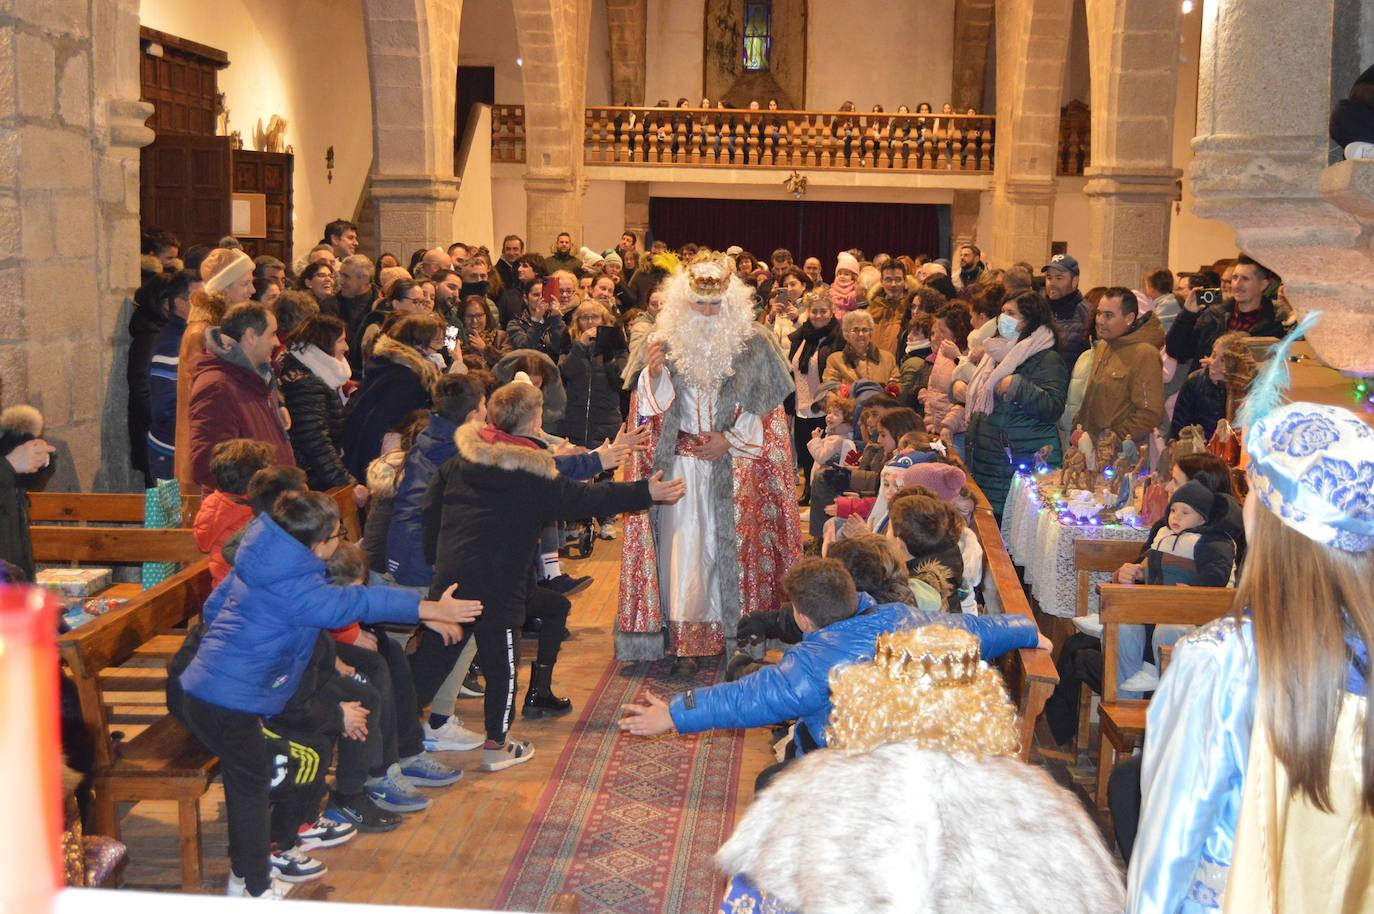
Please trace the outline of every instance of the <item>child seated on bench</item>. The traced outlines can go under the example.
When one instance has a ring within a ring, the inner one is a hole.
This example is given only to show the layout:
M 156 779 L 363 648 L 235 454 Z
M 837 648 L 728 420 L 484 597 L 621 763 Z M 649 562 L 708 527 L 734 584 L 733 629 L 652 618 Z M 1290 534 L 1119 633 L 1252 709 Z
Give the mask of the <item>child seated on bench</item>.
M 195 541 L 198 548 L 209 556 L 212 581 L 216 586 L 228 575 L 230 567 L 221 550 L 230 537 L 251 521 L 255 513 L 246 500 L 248 485 L 257 472 L 272 465 L 273 447 L 263 442 L 241 438 L 222 441 L 213 447 L 209 470 L 215 482 L 215 490 L 203 499 L 193 523 Z
M 961 517 L 953 506 L 937 498 L 929 490 L 906 488 L 893 500 L 890 511 L 889 536 L 903 551 L 910 575 L 910 584 L 918 607 L 928 611 L 962 612 L 962 589 L 964 585 L 963 556 L 960 546 L 960 540 L 965 528 Z
M 203 608 L 206 629 L 195 655 L 180 677 L 182 718 L 193 735 L 220 758 L 226 798 L 231 866 L 228 893 L 235 896 L 284 897 L 289 887 L 273 878 L 274 864 L 296 862 L 284 855 L 296 846 L 299 823 L 315 819 L 315 811 L 295 800 L 272 809 L 269 798 L 276 765 L 261 720 L 281 712 L 299 684 L 321 630 L 341 628 L 355 622 L 425 623 L 451 642 L 461 637 L 461 626 L 480 615 L 480 602 L 455 599 L 451 589 L 436 600 L 423 600 L 413 592 L 387 587 L 334 587 L 325 578 L 325 562 L 332 556 L 342 535 L 337 505 L 326 495 L 309 492 L 283 494 L 268 515 L 261 515 L 249 525 L 239 545 L 231 573 L 211 595 Z
M 356 624 L 332 632 L 338 659 L 361 675 L 380 696 L 380 713 L 369 716 L 369 730 L 375 728 L 379 734 L 363 787 L 376 806 L 392 813 L 412 813 L 428 808 L 431 802 L 414 787 L 446 787 L 461 779 L 461 772 L 443 764 L 424 750 L 411 669 L 404 646 L 380 631 L 375 632 Z M 359 545 L 342 542 L 326 567 L 331 582 L 339 586 L 365 585 L 369 577 L 368 561 Z M 359 790 L 347 791 L 337 785 L 333 807 L 327 814 L 342 821 L 355 821 L 346 814 Z
M 1143 583 L 1153 585 L 1221 587 L 1230 585 L 1235 567 L 1236 545 L 1226 529 L 1231 509 L 1228 496 L 1218 494 L 1199 481 L 1191 480 L 1178 488 L 1170 500 L 1165 523 L 1154 533 L 1144 563 L 1125 563 L 1117 572 L 1114 579 L 1118 584 Z M 1189 626 L 1168 625 L 1152 626 L 1153 632 L 1147 635 L 1147 626 L 1122 624 L 1119 628 L 1119 665 L 1123 679 L 1119 689 L 1128 693 L 1152 692 L 1159 682 L 1158 655 L 1162 647 L 1171 645 L 1190 630 Z M 1148 636 L 1152 642 L 1148 660 L 1145 645 Z

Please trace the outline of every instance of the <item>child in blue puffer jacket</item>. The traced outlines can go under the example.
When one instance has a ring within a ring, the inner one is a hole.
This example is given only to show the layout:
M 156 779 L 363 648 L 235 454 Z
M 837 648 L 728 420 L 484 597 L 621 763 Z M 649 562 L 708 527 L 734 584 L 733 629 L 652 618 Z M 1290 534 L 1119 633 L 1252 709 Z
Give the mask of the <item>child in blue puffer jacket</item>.
M 785 575 L 782 583 L 803 636 L 801 643 L 787 650 L 780 661 L 735 681 L 687 691 L 667 702 L 649 693 L 646 705 L 626 705 L 620 729 L 635 735 L 652 736 L 674 729 L 683 734 L 715 728 L 748 728 L 797 720 L 793 741 L 798 757 L 809 747 L 824 748 L 830 713 L 829 673 L 837 665 L 871 660 L 877 636 L 899 629 L 935 623 L 964 628 L 980 638 L 983 657 L 989 661 L 1011 650 L 1037 647 L 1042 640 L 1032 620 L 1019 616 L 982 617 L 919 611 L 903 603 L 878 604 L 869 594 L 856 592 L 854 581 L 844 564 L 832 558 L 804 558 Z M 755 786 L 762 786 L 777 768 L 763 772 Z
M 325 565 L 342 536 L 337 505 L 324 494 L 288 492 L 279 498 L 269 515 L 261 515 L 249 525 L 235 556 L 234 569 L 215 590 L 203 606 L 205 631 L 194 658 L 180 676 L 182 721 L 202 744 L 219 756 L 226 797 L 231 865 L 229 895 L 283 897 L 286 888 L 272 876 L 275 859 L 290 867 L 299 823 L 313 819 L 316 810 L 295 809 L 291 803 L 271 811 L 269 797 L 276 764 L 262 728 L 262 719 L 280 713 L 299 684 L 321 630 L 341 628 L 354 623 L 392 622 L 429 625 L 450 641 L 462 637 L 461 625 L 480 615 L 480 602 L 454 599 L 452 588 L 438 600 L 423 600 L 413 591 L 382 587 L 332 587 L 325 577 Z

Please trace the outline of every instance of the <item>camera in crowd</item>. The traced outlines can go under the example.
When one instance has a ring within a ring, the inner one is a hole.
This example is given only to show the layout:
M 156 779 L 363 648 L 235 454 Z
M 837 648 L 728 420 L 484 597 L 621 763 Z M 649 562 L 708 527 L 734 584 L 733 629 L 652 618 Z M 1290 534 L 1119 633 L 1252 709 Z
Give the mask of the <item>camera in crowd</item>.
M 1204 288 L 1196 290 L 1196 300 L 1199 304 L 1208 307 L 1222 303 L 1222 292 L 1220 288 Z

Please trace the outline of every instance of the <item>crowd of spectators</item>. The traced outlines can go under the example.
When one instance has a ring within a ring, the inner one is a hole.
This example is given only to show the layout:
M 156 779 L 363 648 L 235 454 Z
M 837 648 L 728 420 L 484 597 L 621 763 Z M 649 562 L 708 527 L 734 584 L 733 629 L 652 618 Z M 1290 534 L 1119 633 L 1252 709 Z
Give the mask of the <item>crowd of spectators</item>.
M 230 799 L 231 893 L 284 893 L 280 882 L 317 879 L 325 867 L 305 851 L 346 841 L 357 831 L 386 831 L 429 803 L 418 788 L 449 786 L 460 774 L 431 753 L 483 749 L 482 769 L 495 772 L 530 759 L 534 745 L 511 737 L 521 638 L 538 642 L 521 713 L 534 718 L 571 711 L 552 683 L 572 595 L 590 582 L 562 572 L 563 523 L 584 522 L 611 539 L 615 514 L 682 497 L 680 482 L 613 483 L 609 477 L 643 437 L 628 427 L 628 355 L 651 337 L 661 300 L 659 282 L 698 250 L 623 236 L 601 253 L 560 232 L 543 256 L 511 234 L 495 256 L 487 246 L 462 242 L 371 258 L 359 252 L 356 226 L 338 219 L 298 263 L 246 255 L 235 239 L 184 250 L 172 235 L 153 231 L 144 240 L 144 279 L 130 324 L 130 458 L 149 483 L 175 477 L 207 494 L 196 534 L 222 579 L 180 664 L 175 714 L 222 758 Z M 971 477 L 1000 512 L 1013 472 L 1046 448 L 1055 464 L 1075 426 L 1151 447 L 1195 424 L 1209 430 L 1225 417 L 1244 367 L 1244 336 L 1281 334 L 1288 314 L 1276 276 L 1244 256 L 1219 275 L 1151 272 L 1140 291 L 1116 287 L 1080 292 L 1080 264 L 1070 255 L 990 269 L 976 245 L 964 244 L 953 260 L 848 250 L 826 258 L 727 249 L 739 279 L 755 291 L 757 320 L 790 365 L 797 389 L 786 406 L 794 424 L 800 507 L 809 507 L 815 547 L 844 560 L 859 587 L 854 613 L 807 610 L 824 586 L 845 587 L 831 566 L 806 566 L 788 579 L 803 630 L 850 625 L 871 597 L 933 613 L 977 613 L 981 550 L 969 527 Z M 338 761 L 328 798 L 322 774 L 283 794 L 269 788 L 274 737 Z M 320 492 L 348 488 L 367 521 L 361 549 L 341 542 L 337 506 Z M 1225 532 L 1235 527 L 1222 493 L 1181 488 L 1176 501 Z M 703 704 L 692 718 L 677 707 L 656 709 L 653 726 L 695 730 L 739 717 Z M 767 704 L 765 676 L 741 693 L 769 710 L 744 716 L 770 722 L 824 713 L 823 698 L 795 708 Z M 482 727 L 469 731 L 455 712 L 458 695 L 482 695 Z M 14 447 L 7 462 L 16 474 L 33 472 L 42 455 Z M 264 663 L 281 675 L 281 689 L 255 686 Z M 282 614 L 304 612 L 309 626 L 283 628 Z M 796 752 L 824 742 L 822 733 L 808 733 Z

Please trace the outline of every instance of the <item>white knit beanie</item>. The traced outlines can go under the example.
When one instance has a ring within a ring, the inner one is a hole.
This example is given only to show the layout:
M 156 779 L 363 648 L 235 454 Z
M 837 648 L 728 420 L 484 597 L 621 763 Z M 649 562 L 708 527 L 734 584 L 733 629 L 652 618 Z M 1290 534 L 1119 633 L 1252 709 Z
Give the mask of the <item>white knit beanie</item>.
M 232 251 L 233 255 L 222 267 L 205 281 L 204 290 L 211 294 L 221 292 L 245 276 L 251 274 L 254 268 L 254 262 L 242 250 Z

